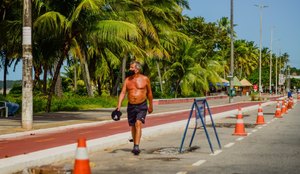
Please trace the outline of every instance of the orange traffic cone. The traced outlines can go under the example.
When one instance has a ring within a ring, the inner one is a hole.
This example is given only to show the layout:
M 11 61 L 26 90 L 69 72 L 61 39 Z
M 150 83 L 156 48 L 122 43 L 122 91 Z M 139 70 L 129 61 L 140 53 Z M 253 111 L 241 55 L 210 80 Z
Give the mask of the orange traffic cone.
M 235 117 L 238 119 L 242 119 L 243 118 L 242 113 L 241 107 L 239 107 L 238 110 L 238 115 Z
M 287 108 L 288 110 L 291 109 L 291 99 L 289 97 L 288 102 Z
M 238 114 L 236 123 L 235 128 L 235 133 L 234 131 L 233 135 L 240 136 L 247 136 L 247 133 L 245 132 L 245 128 L 243 120 L 243 116 L 242 115 L 240 107 L 239 110 L 239 114 Z
M 285 101 L 285 113 L 287 114 L 289 109 L 288 108 L 289 99 L 287 98 Z
M 263 112 L 262 108 L 261 103 L 259 103 L 258 110 L 258 112 Z
M 282 115 L 286 113 L 286 108 L 285 101 L 283 99 L 282 104 L 281 113 Z
M 256 123 L 257 125 L 261 124 L 265 124 L 263 113 L 263 111 L 261 105 L 262 104 L 259 104 L 258 113 Z
M 294 101 L 293 97 L 290 97 L 290 101 L 289 99 L 290 105 L 290 109 L 293 109 L 294 108 L 293 104 L 294 106 Z
M 297 94 L 297 99 L 300 99 L 300 94 Z
M 274 117 L 278 118 L 282 118 L 281 113 L 280 104 L 278 100 L 277 103 L 276 107 L 275 116 Z
M 91 174 L 91 171 L 89 163 L 88 155 L 86 147 L 86 142 L 85 138 L 82 138 L 78 139 L 78 144 L 76 152 L 76 157 L 75 162 L 74 169 L 73 173 L 76 174 Z

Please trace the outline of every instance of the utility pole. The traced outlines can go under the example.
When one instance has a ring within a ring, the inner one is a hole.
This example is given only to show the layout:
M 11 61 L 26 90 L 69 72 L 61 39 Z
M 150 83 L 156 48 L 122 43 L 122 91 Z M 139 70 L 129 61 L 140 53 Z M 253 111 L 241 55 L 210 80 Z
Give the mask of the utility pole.
M 233 18 L 233 0 L 231 0 L 230 20 L 231 32 L 230 34 L 231 38 L 231 57 L 230 72 L 229 79 L 230 77 L 230 82 L 229 99 L 229 103 L 232 103 L 233 99 L 232 93 L 233 91 L 233 82 L 234 66 L 234 40 L 233 35 L 234 31 Z
M 291 66 L 287 65 L 287 77 L 286 90 L 288 93 L 291 89 L 290 88 L 290 67 Z
M 23 26 L 22 31 L 23 29 L 22 38 L 22 53 L 23 61 L 22 59 L 23 64 L 22 71 L 22 128 L 28 130 L 32 129 L 33 115 L 33 100 L 32 91 L 33 87 L 32 76 L 32 58 L 32 13 L 31 15 L 32 8 L 32 4 L 31 0 L 23 0 Z
M 269 82 L 269 90 L 271 96 L 272 93 L 272 42 L 273 32 L 273 28 L 271 28 L 271 34 L 270 49 L 270 67 Z
M 261 5 L 254 5 L 260 9 L 260 46 L 259 61 L 259 96 L 261 96 L 262 87 L 261 82 L 261 63 L 262 47 L 262 9 L 267 7 L 269 6 Z
M 277 70 L 277 56 L 276 59 L 276 65 L 275 72 L 276 70 L 275 77 L 276 75 L 275 80 L 275 93 L 277 97 L 277 90 L 278 92 L 277 85 L 278 81 L 277 83 L 278 79 L 277 81 L 278 77 Z

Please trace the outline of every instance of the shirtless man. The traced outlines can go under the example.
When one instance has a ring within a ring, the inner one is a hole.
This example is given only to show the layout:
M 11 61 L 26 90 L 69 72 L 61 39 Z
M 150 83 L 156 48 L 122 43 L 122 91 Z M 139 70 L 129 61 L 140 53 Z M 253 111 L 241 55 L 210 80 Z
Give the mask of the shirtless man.
M 144 125 L 147 112 L 152 113 L 153 109 L 153 97 L 149 78 L 141 74 L 140 73 L 141 69 L 141 65 L 138 61 L 134 61 L 130 63 L 129 76 L 125 80 L 118 101 L 117 110 L 120 111 L 121 105 L 125 97 L 127 91 L 128 95 L 128 99 L 127 114 L 129 126 L 131 126 L 131 130 L 134 146 L 132 152 L 137 156 L 140 152 L 139 147 L 142 131 L 142 122 Z M 149 102 L 149 108 L 147 105 L 147 98 Z

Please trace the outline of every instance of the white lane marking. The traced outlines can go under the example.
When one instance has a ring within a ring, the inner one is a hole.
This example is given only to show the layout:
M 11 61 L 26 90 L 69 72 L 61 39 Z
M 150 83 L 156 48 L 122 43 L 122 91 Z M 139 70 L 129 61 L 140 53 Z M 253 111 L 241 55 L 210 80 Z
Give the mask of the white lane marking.
M 254 129 L 253 131 L 252 129 L 252 132 L 256 132 L 257 130 L 258 129 Z
M 260 126 L 256 128 L 260 129 L 263 128 L 261 127 L 263 126 Z
M 206 160 L 200 160 L 192 164 L 192 166 L 199 166 L 206 162 Z
M 267 124 L 271 123 L 269 122 L 271 121 L 267 122 Z
M 228 148 L 234 145 L 236 143 L 231 142 L 227 144 L 223 147 Z
M 176 174 L 187 174 L 187 171 L 179 171 L 181 172 L 177 172 Z
M 216 150 L 215 152 L 210 154 L 210 155 L 215 156 L 221 153 L 223 151 L 221 150 Z
M 265 125 L 261 125 L 263 126 L 267 126 L 267 124 L 263 124 Z
M 241 138 L 237 138 L 236 141 L 240 141 L 244 139 L 244 137 L 239 137 Z
M 248 133 L 248 137 L 249 136 L 253 133 Z

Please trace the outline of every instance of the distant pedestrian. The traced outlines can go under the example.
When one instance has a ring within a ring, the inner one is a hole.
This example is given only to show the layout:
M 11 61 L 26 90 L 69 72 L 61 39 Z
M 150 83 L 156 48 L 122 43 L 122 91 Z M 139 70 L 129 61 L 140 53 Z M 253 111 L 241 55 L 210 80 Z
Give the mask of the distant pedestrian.
M 8 116 L 14 116 L 17 112 L 19 108 L 19 104 L 7 101 L 3 101 L 8 109 Z
M 125 80 L 118 101 L 117 110 L 120 111 L 121 105 L 125 97 L 126 93 L 128 93 L 128 99 L 127 114 L 129 126 L 131 126 L 131 131 L 134 144 L 132 152 L 137 156 L 140 152 L 139 146 L 142 133 L 142 126 L 145 122 L 147 111 L 152 114 L 153 108 L 153 97 L 149 78 L 141 74 L 141 69 L 142 67 L 140 63 L 136 61 L 130 62 L 130 67 L 128 76 Z M 149 108 L 147 102 L 147 98 L 149 102 Z
M 288 94 L 288 98 L 292 97 L 292 93 L 289 89 Z

